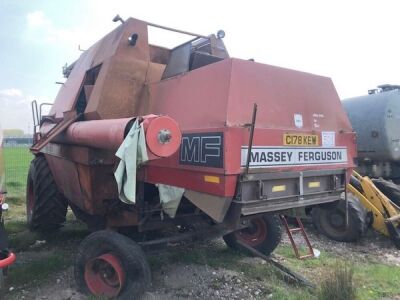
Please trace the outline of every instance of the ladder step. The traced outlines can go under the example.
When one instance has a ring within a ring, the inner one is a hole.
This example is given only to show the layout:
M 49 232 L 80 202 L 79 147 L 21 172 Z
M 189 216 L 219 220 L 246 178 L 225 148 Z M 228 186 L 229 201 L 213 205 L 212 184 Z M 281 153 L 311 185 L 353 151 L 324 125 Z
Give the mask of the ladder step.
M 311 257 L 314 257 L 314 252 L 304 255 L 300 256 L 299 259 L 303 259 Z
M 301 218 L 296 218 L 297 224 L 299 227 L 294 228 L 290 228 L 288 223 L 284 215 L 281 215 L 280 217 L 284 225 L 288 235 L 290 241 L 296 256 L 299 259 L 303 259 L 311 257 L 314 257 L 314 252 L 312 246 L 304 229 L 304 227 L 300 219 Z M 297 233 L 295 232 L 301 232 L 308 249 L 308 253 L 304 255 L 300 255 L 298 247 L 293 237 L 293 233 Z

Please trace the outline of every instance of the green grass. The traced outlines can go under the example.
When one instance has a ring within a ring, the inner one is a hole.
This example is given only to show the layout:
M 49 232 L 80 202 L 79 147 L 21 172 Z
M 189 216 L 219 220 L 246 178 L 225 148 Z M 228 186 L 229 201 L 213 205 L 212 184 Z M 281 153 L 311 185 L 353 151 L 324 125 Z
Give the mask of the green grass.
M 7 202 L 9 205 L 9 211 L 4 214 L 4 216 L 6 223 L 6 228 L 12 233 L 26 229 L 25 216 L 25 199 L 27 176 L 30 163 L 33 157 L 29 151 L 28 147 L 11 147 L 9 148 L 3 148 L 4 161 L 5 165 L 7 196 Z
M 400 287 L 398 283 L 400 280 L 400 268 L 395 266 L 379 262 L 375 259 L 357 259 L 355 255 L 351 259 L 324 251 L 322 251 L 320 257 L 316 259 L 312 259 L 300 260 L 296 259 L 290 246 L 284 246 L 282 245 L 277 248 L 276 253 L 284 257 L 288 266 L 304 275 L 318 284 L 320 284 L 327 274 L 338 265 L 352 265 L 354 272 L 354 281 L 357 288 L 357 299 L 380 299 L 386 297 L 391 298 L 400 295 Z
M 389 299 L 395 296 L 399 297 L 400 293 L 400 288 L 399 284 L 400 280 L 400 267 L 376 263 L 363 263 L 355 265 L 355 281 L 358 286 L 358 291 L 359 299 L 378 299 L 387 298 Z
M 29 264 L 17 265 L 10 269 L 7 280 L 9 285 L 16 286 L 26 284 L 34 281 L 39 282 L 49 278 L 50 275 L 55 273 L 70 266 L 71 266 L 73 260 L 71 254 L 65 251 L 59 251 L 58 253 L 54 253 L 40 258 L 30 262 Z
M 29 151 L 29 147 L 11 147 L 9 148 L 3 148 L 3 153 L 4 157 L 6 180 L 6 185 L 8 193 L 8 199 L 11 200 L 17 201 L 24 197 L 25 193 L 26 184 L 27 176 L 29 168 L 29 164 L 33 157 Z
M 352 265 L 348 264 L 339 263 L 334 266 L 334 268 L 325 274 L 324 278 L 320 284 L 318 291 L 318 299 L 323 300 L 330 300 L 334 299 L 347 300 L 352 300 L 356 299 L 356 295 L 357 287 L 353 280 L 354 276 L 354 269 Z

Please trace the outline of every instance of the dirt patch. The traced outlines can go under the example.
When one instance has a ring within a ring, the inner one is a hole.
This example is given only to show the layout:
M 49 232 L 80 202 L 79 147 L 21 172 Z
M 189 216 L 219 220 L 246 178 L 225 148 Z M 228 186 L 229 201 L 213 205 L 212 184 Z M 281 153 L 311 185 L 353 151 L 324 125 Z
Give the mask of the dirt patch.
M 29 299 L 42 300 L 46 299 L 51 300 L 83 300 L 88 298 L 78 292 L 77 293 L 75 282 L 73 276 L 73 268 L 71 267 L 66 270 L 55 275 L 50 279 L 43 282 L 38 285 L 31 286 L 23 288 L 19 288 L 9 287 L 14 290 L 8 292 L 6 299 Z
M 207 266 L 195 265 L 190 265 L 174 264 L 165 266 L 153 275 L 153 289 L 146 295 L 144 299 L 254 299 L 257 297 L 268 295 L 269 293 L 261 282 L 251 281 L 245 277 L 243 272 L 234 271 L 221 268 L 215 269 Z

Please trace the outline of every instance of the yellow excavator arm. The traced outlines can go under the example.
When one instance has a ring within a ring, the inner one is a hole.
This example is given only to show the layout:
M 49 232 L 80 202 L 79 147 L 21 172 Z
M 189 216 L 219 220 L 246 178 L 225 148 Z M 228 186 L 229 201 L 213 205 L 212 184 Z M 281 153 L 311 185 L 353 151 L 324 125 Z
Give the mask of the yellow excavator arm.
M 371 212 L 373 217 L 372 226 L 374 229 L 383 234 L 391 237 L 397 247 L 400 248 L 400 230 L 399 226 L 400 218 L 400 208 L 381 192 L 375 185 L 369 177 L 362 176 L 355 171 L 353 171 L 350 182 L 347 186 L 347 191 L 354 195 L 362 204 L 367 211 Z

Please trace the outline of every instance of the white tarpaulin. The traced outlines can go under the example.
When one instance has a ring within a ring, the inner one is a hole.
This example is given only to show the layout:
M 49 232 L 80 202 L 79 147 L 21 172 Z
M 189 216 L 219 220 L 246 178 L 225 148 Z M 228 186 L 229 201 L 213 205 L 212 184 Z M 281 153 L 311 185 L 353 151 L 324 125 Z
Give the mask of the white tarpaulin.
M 155 184 L 158 188 L 160 197 L 160 201 L 162 205 L 163 211 L 167 214 L 172 218 L 174 218 L 176 214 L 177 209 L 180 203 L 182 197 L 185 190 L 182 188 L 167 185 L 161 184 Z
M 118 185 L 119 197 L 121 201 L 130 204 L 134 204 L 136 200 L 136 177 L 137 167 L 149 160 L 148 159 L 144 130 L 143 125 L 136 120 L 133 125 L 128 134 L 116 153 L 116 156 L 121 159 L 117 169 L 114 174 L 116 180 Z
M 144 130 L 143 125 L 136 120 L 125 139 L 119 148 L 116 154 L 121 160 L 114 175 L 118 185 L 119 197 L 121 201 L 130 204 L 134 204 L 136 201 L 136 178 L 137 168 L 148 160 Z M 156 184 L 159 190 L 160 200 L 164 211 L 172 218 L 174 218 L 185 189 L 162 184 Z

